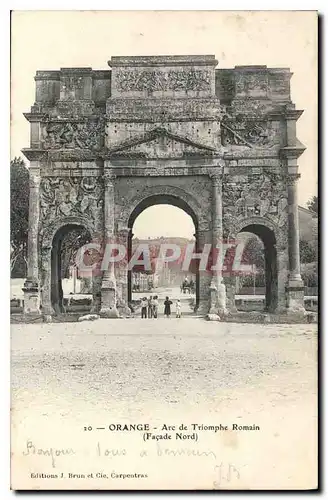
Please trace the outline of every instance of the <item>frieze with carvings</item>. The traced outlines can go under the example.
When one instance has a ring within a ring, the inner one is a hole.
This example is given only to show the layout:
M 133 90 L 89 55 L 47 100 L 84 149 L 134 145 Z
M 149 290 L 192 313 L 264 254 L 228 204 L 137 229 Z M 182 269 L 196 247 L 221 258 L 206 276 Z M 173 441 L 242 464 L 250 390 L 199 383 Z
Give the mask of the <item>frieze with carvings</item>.
M 175 91 L 194 91 L 209 90 L 211 86 L 210 71 L 192 70 L 176 71 L 172 70 L 167 72 L 157 71 L 119 71 L 116 76 L 116 85 L 117 89 L 124 92 L 129 91 L 151 91 L 149 92 L 170 90 Z
M 74 91 L 83 89 L 84 84 L 84 80 L 82 77 L 74 76 L 62 76 L 62 88 L 68 99 L 70 96 L 73 100 L 74 98 Z
M 288 217 L 287 186 L 287 177 L 281 174 L 263 173 L 252 177 L 249 181 L 245 175 L 245 182 L 233 182 L 225 180 L 223 186 L 223 222 L 225 237 L 236 237 L 235 231 L 241 220 L 253 217 L 261 217 L 272 221 L 278 227 L 286 230 Z
M 42 223 L 45 224 L 53 222 L 56 219 L 64 217 L 81 216 L 93 221 L 95 226 L 102 217 L 103 197 L 103 185 L 101 179 L 93 177 L 71 177 L 67 178 L 45 177 L 41 180 L 40 191 L 40 208 Z
M 44 138 L 42 142 L 43 149 L 86 149 L 94 151 L 98 151 L 103 147 L 105 131 L 105 123 L 103 119 L 98 118 L 81 122 L 50 122 L 45 126 L 44 133 Z
M 268 77 L 266 73 L 257 72 L 255 73 L 248 73 L 243 72 L 241 73 L 237 71 L 235 74 L 235 86 L 237 94 L 242 94 L 246 95 L 256 93 L 259 95 L 266 95 L 267 90 L 268 86 Z
M 222 145 L 225 146 L 233 145 L 254 147 L 259 146 L 272 146 L 275 141 L 275 134 L 270 123 L 264 120 L 258 120 L 250 119 L 242 115 L 237 115 L 234 117 L 223 115 L 221 123 L 221 137 Z

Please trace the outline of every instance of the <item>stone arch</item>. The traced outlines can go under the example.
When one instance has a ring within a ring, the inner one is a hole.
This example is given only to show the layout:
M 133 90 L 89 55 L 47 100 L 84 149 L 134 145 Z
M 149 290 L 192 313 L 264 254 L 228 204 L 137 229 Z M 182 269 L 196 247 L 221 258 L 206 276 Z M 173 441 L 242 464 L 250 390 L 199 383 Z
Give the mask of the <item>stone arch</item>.
M 91 224 L 89 219 L 79 216 L 68 216 L 64 218 L 57 219 L 49 224 L 48 226 L 44 226 L 41 245 L 42 248 L 46 248 L 51 247 L 54 238 L 57 232 L 61 230 L 64 227 L 69 225 L 82 226 L 86 228 L 90 233 L 91 237 L 95 237 L 95 230 L 93 224 Z M 42 223 L 45 224 L 45 221 Z
M 271 220 L 264 217 L 258 216 L 250 216 L 252 217 L 248 217 L 237 220 L 234 229 L 235 233 L 238 234 L 242 230 L 244 226 L 255 225 L 261 226 L 265 227 L 274 233 L 275 235 L 276 240 L 277 240 L 277 236 L 279 232 L 279 228 L 277 224 Z
M 241 219 L 235 226 L 236 236 L 241 232 L 247 232 L 252 233 L 260 238 L 264 246 L 265 270 L 266 295 L 265 302 L 265 309 L 270 312 L 274 312 L 278 305 L 278 274 L 277 251 L 277 234 L 279 234 L 278 227 L 275 223 L 265 218 L 257 216 Z
M 145 207 L 140 212 L 144 209 L 156 203 L 149 201 L 151 200 L 165 200 L 165 198 L 172 201 L 177 200 L 183 207 L 176 204 L 179 208 L 182 208 L 192 217 L 196 227 L 198 227 L 200 223 L 206 219 L 205 214 L 202 213 L 202 208 L 200 204 L 194 196 L 188 192 L 178 187 L 169 185 L 164 186 L 159 185 L 157 186 L 151 186 L 147 187 L 139 193 L 127 201 L 118 217 L 119 224 L 123 227 L 129 227 L 129 222 L 133 213 L 137 210 L 137 207 Z M 167 204 L 171 204 L 169 200 Z
M 60 250 L 60 239 L 71 230 L 77 228 L 82 228 L 87 230 L 92 240 L 96 234 L 93 226 L 88 219 L 78 216 L 69 216 L 67 217 L 58 219 L 52 222 L 49 226 L 45 226 L 40 244 L 40 265 L 41 273 L 40 277 L 41 287 L 41 300 L 43 312 L 50 315 L 55 311 L 60 313 L 61 307 L 62 290 L 61 279 L 59 275 L 60 265 L 60 260 L 58 254 Z

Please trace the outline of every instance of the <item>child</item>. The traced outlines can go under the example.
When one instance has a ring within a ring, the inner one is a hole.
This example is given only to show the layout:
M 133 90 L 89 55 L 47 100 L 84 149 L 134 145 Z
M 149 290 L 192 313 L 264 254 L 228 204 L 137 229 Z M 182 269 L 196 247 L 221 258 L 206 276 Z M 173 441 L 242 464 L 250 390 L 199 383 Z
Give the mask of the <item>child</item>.
M 153 317 L 156 318 L 158 317 L 158 308 L 159 304 L 158 300 L 158 296 L 154 296 L 153 301 Z
M 168 299 L 170 298 L 167 296 L 165 301 L 164 304 L 164 315 L 168 318 L 170 317 L 171 313 L 171 309 L 172 301 Z
M 181 318 L 181 303 L 179 299 L 177 299 L 176 304 L 176 318 Z
M 141 301 L 141 318 L 147 318 L 147 311 L 148 301 L 146 297 L 143 297 Z
M 148 318 L 153 318 L 153 299 L 151 295 L 148 301 Z

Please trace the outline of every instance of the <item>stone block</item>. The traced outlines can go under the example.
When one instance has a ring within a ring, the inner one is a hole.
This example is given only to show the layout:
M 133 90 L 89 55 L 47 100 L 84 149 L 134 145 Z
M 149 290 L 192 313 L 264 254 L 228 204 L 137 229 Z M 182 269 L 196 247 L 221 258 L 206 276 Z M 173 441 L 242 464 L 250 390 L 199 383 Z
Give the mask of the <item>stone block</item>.
M 221 317 L 220 319 L 219 315 L 215 314 L 210 314 L 210 313 L 206 315 L 205 319 L 208 321 L 221 321 Z
M 81 316 L 78 318 L 78 322 L 89 321 L 94 321 L 99 319 L 100 317 L 99 315 L 95 314 L 89 314 Z

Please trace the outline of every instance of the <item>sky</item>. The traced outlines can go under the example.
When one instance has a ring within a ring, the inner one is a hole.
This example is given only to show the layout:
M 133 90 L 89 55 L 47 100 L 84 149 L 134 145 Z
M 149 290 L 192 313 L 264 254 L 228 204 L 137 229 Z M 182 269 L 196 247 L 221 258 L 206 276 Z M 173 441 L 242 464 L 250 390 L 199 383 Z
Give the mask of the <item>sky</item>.
M 151 237 L 178 237 L 180 236 L 192 239 L 195 232 L 194 224 L 191 217 L 183 210 L 177 207 L 169 205 L 154 205 L 144 210 L 137 218 L 133 227 L 133 233 L 135 238 L 144 239 Z M 159 217 L 162 223 L 158 224 Z M 181 228 L 183 228 L 183 234 L 181 234 Z
M 289 67 L 293 74 L 291 85 L 292 99 L 298 109 L 305 109 L 297 124 L 297 136 L 307 149 L 299 159 L 301 178 L 299 182 L 299 204 L 304 206 L 311 196 L 317 194 L 317 48 L 316 13 L 309 11 L 225 12 L 213 11 L 14 11 L 12 17 L 11 66 L 11 157 L 22 156 L 21 149 L 29 146 L 29 124 L 23 116 L 34 102 L 35 88 L 34 76 L 37 70 L 54 70 L 63 67 L 91 67 L 95 69 L 108 69 L 107 61 L 113 56 L 134 55 L 214 54 L 218 60 L 218 68 L 229 68 L 239 65 L 266 65 L 270 67 Z M 156 216 L 145 218 L 149 236 L 162 236 L 173 224 L 164 214 L 164 206 L 157 206 Z M 179 235 L 189 237 L 190 231 L 186 222 L 182 227 Z M 172 207 L 172 213 L 178 214 L 178 209 Z

